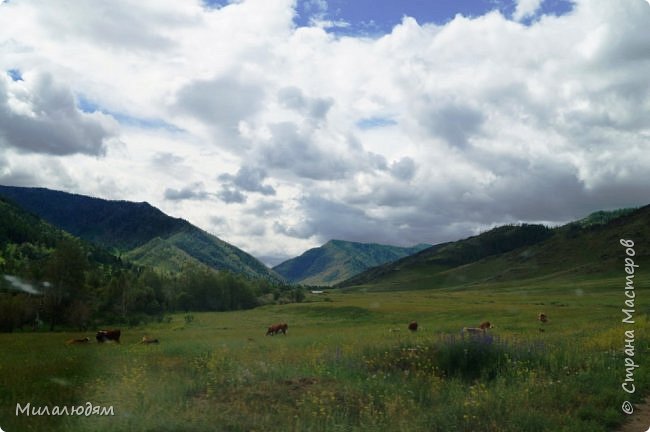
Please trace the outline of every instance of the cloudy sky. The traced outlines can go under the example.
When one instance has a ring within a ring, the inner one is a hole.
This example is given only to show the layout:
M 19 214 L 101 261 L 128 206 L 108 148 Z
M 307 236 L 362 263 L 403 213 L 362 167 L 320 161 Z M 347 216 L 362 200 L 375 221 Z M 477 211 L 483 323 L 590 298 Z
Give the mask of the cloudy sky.
M 499 224 L 517 222 L 563 223 L 597 210 L 650 204 L 650 6 L 646 0 L 243 0 L 239 1 L 161 0 L 0 0 L 0 184 L 45 187 L 111 199 L 146 201 L 172 215 L 182 217 L 272 265 L 333 238 L 402 245 L 455 240 Z

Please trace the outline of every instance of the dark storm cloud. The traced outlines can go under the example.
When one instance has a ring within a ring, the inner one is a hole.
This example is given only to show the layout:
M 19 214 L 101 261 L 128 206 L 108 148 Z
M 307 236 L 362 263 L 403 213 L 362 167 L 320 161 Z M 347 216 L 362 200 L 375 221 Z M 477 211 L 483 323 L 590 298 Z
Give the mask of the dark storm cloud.
M 106 150 L 106 140 L 115 135 L 116 123 L 106 116 L 98 113 L 89 114 L 80 112 L 76 107 L 73 95 L 68 88 L 54 81 L 50 75 L 41 75 L 28 82 L 29 88 L 11 89 L 5 77 L 0 77 L 0 146 L 12 147 L 23 153 L 39 153 L 55 155 L 68 155 L 78 153 L 93 155 L 104 155 Z M 16 100 L 23 105 L 22 109 L 15 109 Z M 14 100 L 13 106 L 9 103 L 10 97 Z
M 590 204 L 584 186 L 568 166 L 555 166 L 529 167 L 533 175 L 521 172 L 499 178 L 487 192 L 491 196 L 493 203 L 499 203 L 498 210 L 494 208 L 483 214 L 486 221 L 497 218 L 500 214 L 515 220 L 532 221 L 537 220 L 556 221 L 560 222 L 571 219 L 575 212 L 583 213 L 588 210 Z

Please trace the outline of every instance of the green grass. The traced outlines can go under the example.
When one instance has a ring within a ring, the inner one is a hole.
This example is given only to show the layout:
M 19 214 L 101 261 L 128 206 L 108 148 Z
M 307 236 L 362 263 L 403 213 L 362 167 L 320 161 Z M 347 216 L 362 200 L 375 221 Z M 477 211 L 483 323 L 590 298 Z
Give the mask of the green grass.
M 0 335 L 0 425 L 6 431 L 328 431 L 612 431 L 625 418 L 619 408 L 626 395 L 620 387 L 624 376 L 623 331 L 629 327 L 621 323 L 624 296 L 621 277 L 609 279 L 552 281 L 541 278 L 522 284 L 506 283 L 451 289 L 389 292 L 331 292 L 325 296 L 310 296 L 307 303 L 265 307 L 243 312 L 195 313 L 193 322 L 186 323 L 183 315 L 174 315 L 172 322 L 123 330 L 123 344 L 68 346 L 63 342 L 79 333 L 20 333 Z M 649 336 L 647 314 L 650 309 L 649 279 L 636 279 L 635 361 L 642 366 L 635 371 L 637 390 L 631 400 L 637 404 L 650 388 Z M 39 417 L 15 416 L 16 403 L 43 406 L 91 404 L 114 407 L 114 417 Z M 463 326 L 475 326 L 487 319 L 495 324 L 490 342 L 463 340 L 458 333 Z M 269 323 L 288 322 L 288 335 L 264 336 Z M 159 338 L 160 345 L 143 346 L 137 343 L 144 334 Z M 542 333 L 536 317 L 543 310 L 550 318 Z M 421 330 L 412 334 L 405 328 L 410 320 L 417 320 Z

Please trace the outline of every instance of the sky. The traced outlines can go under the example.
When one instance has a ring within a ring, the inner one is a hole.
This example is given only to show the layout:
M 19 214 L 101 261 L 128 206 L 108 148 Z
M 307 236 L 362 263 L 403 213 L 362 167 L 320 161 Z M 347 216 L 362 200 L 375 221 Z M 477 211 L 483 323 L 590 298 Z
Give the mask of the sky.
M 503 224 L 528 222 L 558 225 L 599 210 L 650 204 L 650 31 L 650 6 L 646 0 L 478 0 L 474 1 L 388 0 L 183 0 L 5 0 L 0 2 L 0 184 L 44 187 L 108 199 L 146 201 L 173 216 L 183 218 L 272 265 L 332 239 L 402 245 L 457 240 Z

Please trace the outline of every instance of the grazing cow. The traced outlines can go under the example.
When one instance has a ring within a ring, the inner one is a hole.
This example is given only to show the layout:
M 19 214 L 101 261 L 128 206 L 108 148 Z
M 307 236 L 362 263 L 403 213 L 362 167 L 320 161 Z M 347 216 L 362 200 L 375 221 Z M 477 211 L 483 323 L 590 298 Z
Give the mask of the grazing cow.
M 101 330 L 97 332 L 96 337 L 98 343 L 103 343 L 109 341 L 115 341 L 116 343 L 120 343 L 120 339 L 121 331 L 118 329 L 114 329 L 112 330 Z
M 280 332 L 281 332 L 285 335 L 288 330 L 288 326 L 285 322 L 280 324 L 275 324 L 270 326 L 267 331 L 266 335 L 272 335 L 272 336 Z
M 83 337 L 85 338 L 75 339 L 68 339 L 70 340 L 66 341 L 66 344 L 70 345 L 73 344 L 85 344 L 90 342 L 90 339 L 87 337 Z
M 415 321 L 411 321 L 413 322 L 409 323 L 408 328 L 410 331 L 414 332 L 418 330 L 418 323 Z
M 539 313 L 538 316 L 538 320 L 543 324 L 547 323 L 548 322 L 548 318 L 546 314 L 544 313 Z
M 494 326 L 488 321 L 484 321 L 478 326 L 480 327 L 464 327 L 461 332 L 461 336 L 462 334 L 463 338 L 465 334 L 474 335 L 485 335 L 487 334 L 487 330 L 494 328 Z
M 486 322 L 482 322 L 479 326 L 479 328 L 485 330 L 490 329 L 495 327 L 488 321 L 484 321 Z
M 143 336 L 142 340 L 141 340 L 140 344 L 159 344 L 159 340 L 156 338 L 150 338 L 147 336 Z

